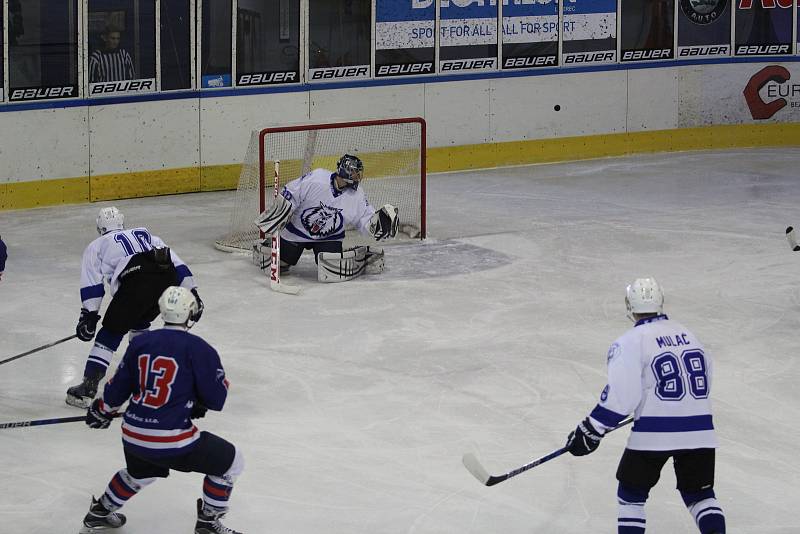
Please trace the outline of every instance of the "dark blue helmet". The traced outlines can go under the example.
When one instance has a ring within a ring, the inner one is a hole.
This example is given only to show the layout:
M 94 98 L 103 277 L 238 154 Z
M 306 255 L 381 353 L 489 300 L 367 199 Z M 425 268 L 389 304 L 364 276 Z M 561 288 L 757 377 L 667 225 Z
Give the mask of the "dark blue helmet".
M 346 154 L 341 157 L 337 163 L 337 173 L 346 183 L 356 189 L 363 176 L 363 163 L 357 156 Z

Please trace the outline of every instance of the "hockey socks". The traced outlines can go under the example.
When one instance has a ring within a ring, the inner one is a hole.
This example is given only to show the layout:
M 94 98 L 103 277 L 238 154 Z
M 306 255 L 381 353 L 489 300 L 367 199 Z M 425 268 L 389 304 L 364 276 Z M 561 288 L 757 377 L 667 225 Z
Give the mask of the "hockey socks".
M 644 534 L 646 526 L 645 505 L 649 493 L 626 487 L 621 484 L 618 487 L 618 534 Z
M 84 376 L 93 376 L 97 375 L 104 376 L 115 351 L 119 346 L 122 340 L 123 335 L 113 333 L 102 327 L 96 337 L 93 346 L 88 356 L 84 372 Z
M 682 497 L 689 511 L 692 515 L 701 533 L 702 534 L 725 534 L 725 517 L 718 501 L 716 500 L 714 490 L 709 488 L 696 493 L 689 493 L 681 492 Z
M 205 505 L 217 511 L 224 512 L 228 510 L 228 504 L 233 487 L 225 483 L 223 478 L 208 475 L 204 478 L 203 485 L 203 501 Z
M 134 478 L 129 475 L 126 469 L 122 469 L 116 473 L 109 483 L 103 495 L 100 500 L 104 507 L 110 511 L 115 511 L 122 507 L 129 499 L 135 495 L 142 489 L 156 480 L 155 478 L 139 479 Z

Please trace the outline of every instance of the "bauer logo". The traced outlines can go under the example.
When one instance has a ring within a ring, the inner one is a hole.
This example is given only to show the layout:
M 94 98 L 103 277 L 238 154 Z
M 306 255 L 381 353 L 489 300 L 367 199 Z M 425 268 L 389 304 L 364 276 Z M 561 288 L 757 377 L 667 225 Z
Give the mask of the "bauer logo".
M 11 90 L 9 98 L 10 101 L 24 101 L 49 99 L 70 98 L 77 96 L 77 87 L 73 86 L 50 87 L 16 89 Z
M 727 0 L 681 0 L 680 4 L 683 12 L 689 20 L 696 24 L 705 25 L 712 23 L 720 17 L 724 11 L 727 5 Z
M 773 44 L 771 45 L 741 45 L 736 48 L 736 55 L 744 56 L 761 55 L 779 55 L 790 54 L 790 44 Z
M 719 45 L 715 46 L 700 46 L 680 47 L 678 56 L 684 58 L 693 57 L 705 57 L 725 55 L 726 57 L 730 52 L 730 46 L 726 45 Z
M 672 59 L 672 49 L 656 49 L 654 50 L 631 50 L 623 51 L 622 61 L 632 61 L 651 60 Z
M 577 53 L 565 55 L 564 60 L 564 64 L 581 64 L 592 63 L 611 62 L 615 61 L 616 52 L 612 51 L 607 51 L 603 52 L 597 52 Z
M 496 58 L 484 58 L 480 59 L 454 60 L 442 61 L 440 64 L 440 68 L 441 72 L 467 71 L 472 70 L 477 70 L 494 69 L 496 66 Z
M 555 66 L 557 63 L 557 58 L 554 54 L 549 56 L 527 57 L 504 58 L 503 65 L 503 69 L 527 68 L 547 66 Z
M 378 65 L 376 76 L 396 76 L 420 74 L 429 74 L 433 73 L 433 62 L 423 62 L 421 63 L 386 65 Z
M 369 66 L 365 66 L 338 67 L 315 69 L 310 70 L 311 80 L 316 81 L 367 77 L 369 74 Z
M 238 76 L 237 84 L 238 86 L 261 85 L 265 85 L 287 83 L 295 83 L 299 81 L 299 73 L 296 71 L 284 71 L 280 72 L 272 72 L 258 73 L 242 74 Z
M 772 65 L 763 68 L 751 77 L 744 90 L 743 94 L 753 119 L 758 120 L 764 120 L 769 119 L 788 104 L 786 97 L 795 97 L 800 96 L 800 86 L 794 84 L 786 85 L 792 76 L 784 66 Z M 798 107 L 799 102 L 792 102 L 792 107 Z M 763 93 L 770 100 L 765 100 L 761 93 L 766 88 Z
M 89 92 L 91 96 L 95 96 L 107 94 L 143 92 L 155 91 L 155 79 L 143 79 L 141 80 L 135 80 L 112 82 L 103 82 L 90 84 Z

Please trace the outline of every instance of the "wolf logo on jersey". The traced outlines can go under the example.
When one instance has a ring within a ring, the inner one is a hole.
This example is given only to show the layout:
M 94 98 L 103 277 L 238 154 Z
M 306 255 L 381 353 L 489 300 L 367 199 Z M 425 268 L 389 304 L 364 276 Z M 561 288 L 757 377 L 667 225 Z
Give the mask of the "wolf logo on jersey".
M 325 237 L 333 235 L 342 231 L 344 222 L 341 209 L 330 207 L 320 201 L 318 206 L 305 210 L 301 216 L 302 224 L 309 234 L 314 237 Z

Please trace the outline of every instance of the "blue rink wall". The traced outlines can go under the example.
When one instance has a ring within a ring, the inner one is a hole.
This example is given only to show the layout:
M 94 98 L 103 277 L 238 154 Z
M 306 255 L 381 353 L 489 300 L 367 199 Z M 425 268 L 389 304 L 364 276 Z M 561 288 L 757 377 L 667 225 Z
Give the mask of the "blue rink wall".
M 428 121 L 428 172 L 452 171 L 654 152 L 765 146 L 800 146 L 800 69 L 794 55 L 772 58 L 743 58 L 698 62 L 649 63 L 427 77 L 360 80 L 348 82 L 186 92 L 0 105 L 0 210 L 234 188 L 252 129 L 297 123 L 419 116 Z

